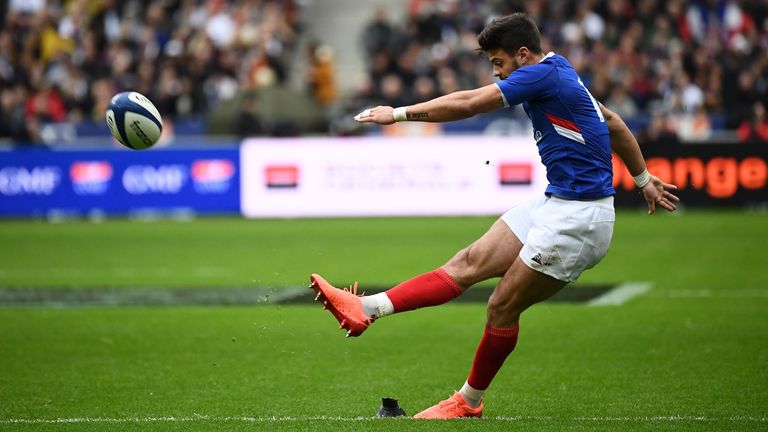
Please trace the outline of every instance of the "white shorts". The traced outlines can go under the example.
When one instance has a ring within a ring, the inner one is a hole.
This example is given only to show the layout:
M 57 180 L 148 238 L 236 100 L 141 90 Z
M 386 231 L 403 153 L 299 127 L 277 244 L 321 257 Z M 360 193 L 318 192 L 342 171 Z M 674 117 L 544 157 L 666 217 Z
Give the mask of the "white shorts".
M 506 212 L 501 218 L 510 228 L 523 244 L 520 257 L 526 265 L 535 270 L 565 282 L 575 281 L 584 270 L 594 267 L 605 256 L 611 241 L 615 216 L 613 205 L 613 196 L 591 201 L 568 200 L 552 196 L 543 195 L 532 199 Z

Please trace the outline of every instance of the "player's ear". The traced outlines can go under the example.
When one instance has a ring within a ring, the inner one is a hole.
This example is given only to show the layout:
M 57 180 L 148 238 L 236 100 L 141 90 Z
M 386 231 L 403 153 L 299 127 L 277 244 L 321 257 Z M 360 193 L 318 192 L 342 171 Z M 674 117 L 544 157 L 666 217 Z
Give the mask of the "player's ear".
M 526 64 L 526 63 L 530 57 L 530 51 L 527 47 L 523 46 L 517 50 L 516 56 L 518 63 L 518 64 L 522 65 Z

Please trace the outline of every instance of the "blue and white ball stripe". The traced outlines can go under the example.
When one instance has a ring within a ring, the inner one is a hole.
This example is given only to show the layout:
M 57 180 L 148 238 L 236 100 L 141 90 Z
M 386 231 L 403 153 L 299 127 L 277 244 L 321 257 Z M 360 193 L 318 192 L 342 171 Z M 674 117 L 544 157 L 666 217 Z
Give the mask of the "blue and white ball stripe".
M 112 134 L 121 144 L 132 149 L 139 150 L 148 148 L 154 145 L 160 137 L 162 130 L 162 120 L 159 112 L 149 99 L 137 92 L 121 92 L 112 98 L 106 112 L 106 118 L 107 124 Z

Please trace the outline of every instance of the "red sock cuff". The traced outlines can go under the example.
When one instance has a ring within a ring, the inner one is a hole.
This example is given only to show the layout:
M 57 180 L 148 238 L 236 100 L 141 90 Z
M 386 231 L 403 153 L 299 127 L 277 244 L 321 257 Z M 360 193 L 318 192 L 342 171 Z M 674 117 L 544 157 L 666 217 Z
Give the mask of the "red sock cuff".
M 494 336 L 509 338 L 517 338 L 519 331 L 519 325 L 517 324 L 510 328 L 501 328 L 493 327 L 488 324 L 487 323 L 486 328 L 488 333 Z
M 453 291 L 456 296 L 459 296 L 463 291 L 462 287 L 442 268 L 438 268 L 433 273 L 446 283 Z

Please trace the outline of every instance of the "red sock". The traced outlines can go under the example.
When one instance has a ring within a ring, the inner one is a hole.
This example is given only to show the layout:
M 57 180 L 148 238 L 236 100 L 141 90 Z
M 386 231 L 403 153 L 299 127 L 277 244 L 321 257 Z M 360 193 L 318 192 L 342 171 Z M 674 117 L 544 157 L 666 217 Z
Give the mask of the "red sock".
M 471 371 L 467 382 L 473 388 L 479 390 L 486 390 L 508 356 L 514 349 L 516 345 L 518 337 L 519 325 L 515 323 L 515 326 L 510 328 L 497 328 L 486 325 L 484 335 L 477 349 Z
M 417 276 L 398 285 L 385 292 L 387 296 L 393 304 L 395 313 L 412 310 L 424 307 L 440 305 L 449 301 L 460 295 L 463 291 L 459 284 L 442 269 L 437 270 Z

